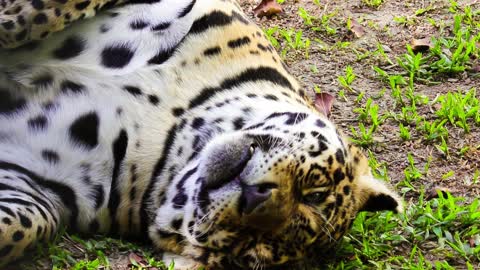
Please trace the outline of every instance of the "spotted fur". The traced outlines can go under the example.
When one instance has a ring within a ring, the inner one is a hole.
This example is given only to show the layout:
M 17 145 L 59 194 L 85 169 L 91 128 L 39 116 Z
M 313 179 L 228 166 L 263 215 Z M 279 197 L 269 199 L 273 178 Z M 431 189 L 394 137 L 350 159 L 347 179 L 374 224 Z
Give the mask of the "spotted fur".
M 61 226 L 84 234 L 107 233 L 120 236 L 149 239 L 156 247 L 165 252 L 163 259 L 175 261 L 179 270 L 203 265 L 210 269 L 266 267 L 301 262 L 327 253 L 338 243 L 359 211 L 401 210 L 401 200 L 386 184 L 373 178 L 364 155 L 341 136 L 332 122 L 313 107 L 305 92 L 288 72 L 260 29 L 245 16 L 235 2 L 220 0 L 163 0 L 159 1 L 135 1 L 98 13 L 95 17 L 77 22 L 30 47 L 0 51 L 0 221 L 0 263 L 4 264 L 21 256 L 25 249 L 52 238 Z M 91 2 L 83 12 L 93 14 L 98 8 Z M 43 1 L 46 7 L 59 1 Z M 34 27 L 30 38 L 39 33 Z

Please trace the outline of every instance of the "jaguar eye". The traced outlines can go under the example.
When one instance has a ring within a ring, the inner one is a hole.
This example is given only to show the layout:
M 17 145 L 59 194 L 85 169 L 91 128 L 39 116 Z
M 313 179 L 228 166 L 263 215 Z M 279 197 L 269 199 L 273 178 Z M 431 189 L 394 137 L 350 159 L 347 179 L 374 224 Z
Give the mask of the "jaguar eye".
M 321 203 L 324 202 L 329 193 L 325 192 L 313 192 L 315 193 L 310 193 L 304 196 L 304 201 L 309 204 L 314 204 L 316 205 Z

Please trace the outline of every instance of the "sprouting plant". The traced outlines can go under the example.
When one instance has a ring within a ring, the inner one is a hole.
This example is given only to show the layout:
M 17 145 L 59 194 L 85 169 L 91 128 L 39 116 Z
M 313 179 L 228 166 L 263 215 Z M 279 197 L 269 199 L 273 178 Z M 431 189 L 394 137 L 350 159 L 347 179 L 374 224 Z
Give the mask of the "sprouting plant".
M 354 73 L 353 69 L 349 64 L 345 69 L 345 76 L 341 75 L 338 78 L 338 80 L 342 86 L 346 89 L 351 90 L 349 91 L 354 91 L 351 85 L 352 85 L 353 81 L 355 80 L 356 76 Z
M 418 113 L 416 106 L 414 104 L 411 106 L 407 106 L 401 107 L 401 113 L 399 114 L 394 114 L 393 116 L 396 120 L 408 125 L 411 124 L 416 124 L 419 122 L 423 121 L 423 119 Z
M 451 170 L 446 173 L 442 175 L 442 180 L 445 180 L 453 176 L 454 176 L 455 172 L 454 174 L 454 171 Z
M 377 8 L 383 3 L 383 0 L 362 0 L 363 3 L 370 7 Z
M 311 42 L 309 38 L 306 38 L 305 41 L 305 48 L 304 46 L 305 52 L 305 58 L 308 59 L 309 59 L 309 55 Z
M 264 30 L 264 32 L 267 38 L 270 42 L 275 48 L 279 48 L 280 44 L 278 40 L 275 36 L 277 33 L 279 28 L 277 27 L 279 26 L 274 26 L 276 27 L 269 28 Z
M 281 53 L 284 58 L 287 53 L 288 49 L 299 50 L 305 49 L 305 56 L 308 60 L 309 54 L 309 48 L 311 43 L 309 38 L 304 38 L 303 35 L 303 31 L 301 30 L 296 31 L 292 29 L 278 29 L 278 32 L 280 35 L 285 41 L 285 46 Z
M 316 17 L 311 15 L 302 7 L 300 7 L 298 11 L 299 16 L 303 19 L 305 25 L 309 26 L 313 26 L 314 25 L 313 23 L 315 19 L 316 21 Z
M 449 148 L 447 143 L 443 136 L 441 138 L 441 144 L 439 145 L 435 145 L 435 146 L 444 156 L 448 158 L 450 156 L 449 153 Z
M 401 123 L 399 125 L 400 132 L 400 136 L 403 140 L 407 141 L 405 140 L 409 140 L 411 139 L 411 135 L 410 130 Z
M 375 72 L 379 75 L 382 80 L 387 82 L 390 86 L 391 90 L 391 94 L 392 96 L 395 100 L 397 104 L 395 105 L 399 105 L 401 106 L 405 105 L 403 98 L 402 92 L 402 88 L 400 87 L 407 85 L 407 83 L 403 77 L 404 76 L 398 75 L 391 75 L 387 73 L 387 72 L 376 66 L 373 67 L 373 68 Z
M 477 169 L 474 174 L 472 178 L 472 184 L 475 184 L 479 183 L 480 179 L 480 170 Z
M 459 154 L 460 156 L 464 156 L 470 149 L 470 148 L 469 146 L 465 146 L 463 147 L 459 150 Z
M 476 44 L 480 39 L 480 35 L 474 36 L 468 29 L 456 29 L 458 24 L 456 23 L 461 19 L 457 16 L 455 16 L 455 22 L 454 27 L 455 37 L 451 38 L 445 37 L 433 38 L 431 51 L 432 55 L 436 60 L 430 64 L 431 73 L 446 74 L 453 74 L 465 71 L 469 66 L 472 58 L 479 53 Z
M 449 0 L 450 4 L 449 11 L 453 13 L 456 13 L 458 10 L 459 9 L 457 1 L 453 0 Z
M 363 99 L 365 95 L 365 92 L 361 91 L 363 92 L 360 92 L 355 100 L 355 103 L 360 103 Z
M 338 11 L 332 11 L 334 12 L 324 14 L 319 18 L 316 19 L 319 21 L 320 25 L 318 25 L 318 23 L 311 28 L 313 31 L 320 32 L 325 32 L 326 34 L 331 36 L 336 34 L 337 32 L 337 27 L 332 25 L 332 18 L 333 18 L 337 15 Z
M 448 131 L 444 124 L 448 121 L 445 119 L 443 120 L 435 120 L 432 122 L 426 121 L 428 120 L 423 120 L 423 125 L 419 128 L 424 132 L 425 136 L 426 141 L 434 141 L 439 139 L 443 139 L 448 137 Z
M 434 7 L 431 5 L 428 6 L 424 8 L 417 9 L 415 12 L 415 16 L 418 16 L 423 15 L 430 11 L 434 10 Z
M 385 61 L 386 62 L 391 65 L 393 65 L 394 64 L 392 60 L 386 55 L 383 45 L 381 43 L 377 43 L 377 47 L 376 54 L 379 54 Z
M 334 35 L 338 32 L 335 26 L 332 26 L 332 18 L 336 17 L 337 11 L 326 14 L 322 14 L 321 18 L 309 14 L 307 10 L 302 7 L 300 7 L 298 11 L 299 16 L 301 17 L 305 25 L 310 27 L 311 30 L 318 32 L 324 32 L 329 35 Z M 316 1 L 315 5 L 320 6 L 319 0 Z
M 374 153 L 369 150 L 367 151 L 368 155 L 369 165 L 372 169 L 372 173 L 376 178 L 380 178 L 384 180 L 388 180 L 388 174 L 387 163 L 385 162 L 381 162 L 381 163 L 376 159 Z
M 346 101 L 348 100 L 345 94 L 345 92 L 343 89 L 339 91 L 338 95 L 341 97 L 342 97 L 343 100 Z
M 87 260 L 82 260 L 76 263 L 71 269 L 76 270 L 96 270 L 104 267 L 101 261 L 97 258 L 97 259 L 91 261 Z
M 426 163 L 424 166 L 423 170 L 421 170 L 415 165 L 415 161 L 412 154 L 408 153 L 407 155 L 408 165 L 404 170 L 404 174 L 405 178 L 404 179 L 400 184 L 406 187 L 405 192 L 412 190 L 415 190 L 415 188 L 412 182 L 413 182 L 427 175 L 429 168 L 431 160 L 431 158 L 428 158 Z
M 429 98 L 425 95 L 419 94 L 416 93 L 414 89 L 409 86 L 407 86 L 404 90 L 405 94 L 404 95 L 410 102 L 410 104 L 415 105 L 424 105 L 428 103 L 429 102 Z
M 465 132 L 470 132 L 470 126 L 468 123 L 469 120 L 473 120 L 473 122 L 476 122 L 476 118 L 480 110 L 480 100 L 476 96 L 476 89 L 470 89 L 466 94 L 462 94 L 460 91 L 455 93 L 449 92 L 444 95 L 439 95 L 433 102 L 433 104 L 437 103 L 440 104 L 440 108 L 435 112 L 437 116 L 448 121 L 451 124 L 458 126 L 464 129 Z
M 407 71 L 409 75 L 409 85 L 413 90 L 414 86 L 414 81 L 416 77 L 416 76 L 420 76 L 422 74 L 426 74 L 427 72 L 422 67 L 422 66 L 426 61 L 427 60 L 423 57 L 422 53 L 415 53 L 409 44 L 408 46 L 407 44 L 407 53 L 402 56 L 401 58 L 397 58 L 397 62 L 399 65 L 401 67 Z
M 353 135 L 352 141 L 356 144 L 363 147 L 366 147 L 373 144 L 374 142 L 373 134 L 376 128 L 375 126 L 371 126 L 371 127 L 367 129 L 363 123 L 359 123 L 358 127 L 359 131 L 358 131 L 353 127 L 351 127 L 351 131 Z
M 413 25 L 415 25 L 416 21 L 416 18 L 414 17 L 400 16 L 396 16 L 398 17 L 394 17 L 393 19 L 395 22 L 404 26 Z
M 361 121 L 369 123 L 372 125 L 374 131 L 379 127 L 384 120 L 385 118 L 379 116 L 379 108 L 378 104 L 373 104 L 373 100 L 370 98 L 367 100 L 364 108 L 355 108 L 353 111 L 358 114 L 358 119 Z

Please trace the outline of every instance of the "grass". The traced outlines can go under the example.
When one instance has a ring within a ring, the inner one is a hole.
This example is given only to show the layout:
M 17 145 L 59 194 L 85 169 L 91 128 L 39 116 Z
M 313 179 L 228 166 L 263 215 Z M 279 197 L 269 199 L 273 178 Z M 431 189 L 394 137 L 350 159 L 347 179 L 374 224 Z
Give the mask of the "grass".
M 479 77 L 473 66 L 478 65 L 480 45 L 480 11 L 468 6 L 461 7 L 457 2 L 451 0 L 445 11 L 452 17 L 450 22 L 435 21 L 432 17 L 424 18 L 439 31 L 432 36 L 430 50 L 419 52 L 407 44 L 403 53 L 391 58 L 379 43 L 374 51 L 358 51 L 351 42 L 339 39 L 329 42 L 330 37 L 342 31 L 337 21 L 327 16 L 337 11 L 326 11 L 322 16 L 314 16 L 306 8 L 299 8 L 299 16 L 303 22 L 303 36 L 314 36 L 311 51 L 329 52 L 336 51 L 333 55 L 354 54 L 357 63 L 346 63 L 342 72 L 337 76 L 338 94 L 346 102 L 357 104 L 352 109 L 356 124 L 349 127 L 353 143 L 368 148 L 380 146 L 385 142 L 378 141 L 377 136 L 381 136 L 385 127 L 396 127 L 398 141 L 391 137 L 397 145 L 415 144 L 419 147 L 433 147 L 436 151 L 420 159 L 412 153 L 407 153 L 403 158 L 406 165 L 401 178 L 395 184 L 405 198 L 407 207 L 404 214 L 379 213 L 375 214 L 363 213 L 358 216 L 340 252 L 339 260 L 328 265 L 327 269 L 480 269 L 480 203 L 478 199 L 459 195 L 455 196 L 448 192 L 436 192 L 425 184 L 434 172 L 431 168 L 433 163 L 461 160 L 468 162 L 468 153 L 478 153 L 480 142 L 459 144 L 455 141 L 474 133 L 479 137 L 480 117 L 480 108 L 477 88 L 463 89 L 450 89 L 446 92 L 430 95 L 418 90 L 431 86 L 442 86 L 452 79 L 469 77 L 474 80 Z M 375 79 L 386 87 L 376 95 L 365 93 L 358 85 L 358 62 L 361 68 L 370 65 L 376 75 Z M 415 9 L 414 15 L 396 17 L 395 22 L 410 27 L 419 23 L 423 17 L 438 10 L 435 4 Z M 376 160 L 373 153 L 369 151 L 370 163 L 376 177 L 389 181 L 389 164 Z M 456 170 L 451 169 L 439 174 L 438 182 L 459 181 Z M 479 172 L 478 168 L 463 180 L 472 189 L 478 184 Z M 294 58 L 299 54 L 284 49 L 286 43 L 280 39 L 277 46 L 282 49 L 282 56 L 288 60 Z M 383 1 L 364 1 L 365 6 L 379 9 Z M 386 102 L 391 105 L 381 107 Z M 322 33 L 321 38 L 315 33 Z
M 404 215 L 394 215 L 390 212 L 373 214 L 369 213 L 363 213 L 358 216 L 349 235 L 346 237 L 339 256 L 343 260 L 329 265 L 327 269 L 458 269 L 449 264 L 449 261 L 462 261 L 465 269 L 477 269 L 480 261 L 480 202 L 477 198 L 471 202 L 467 203 L 465 198 L 453 196 L 449 193 L 438 192 L 438 198 L 426 199 L 425 188 L 415 183 L 428 174 L 429 162 L 422 168 L 418 168 L 412 155 L 408 154 L 407 159 L 409 164 L 404 173 L 404 180 L 398 185 L 403 193 L 415 193 L 418 198 L 414 203 L 408 203 Z M 376 169 L 377 177 L 386 178 L 385 166 L 378 163 L 372 156 L 371 167 Z M 427 259 L 426 255 L 439 258 L 433 261 Z M 445 177 L 451 177 L 453 172 L 449 172 Z M 397 253 L 405 255 L 393 255 Z M 344 258 L 350 258 L 346 262 Z
M 93 238 L 85 239 L 79 236 L 68 234 L 64 231 L 61 231 L 52 242 L 38 245 L 33 261 L 36 263 L 26 262 L 32 260 L 27 257 L 21 266 L 24 270 L 49 268 L 53 270 L 68 269 L 78 270 L 103 269 L 111 269 L 114 265 L 110 262 L 113 253 L 126 259 L 120 263 L 127 269 L 136 270 L 156 269 L 165 270 L 173 270 L 174 264 L 167 266 L 162 262 L 155 259 L 155 253 L 148 247 L 142 246 L 129 242 L 118 239 L 101 236 L 97 236 Z
M 330 269 L 478 269 L 480 265 L 480 200 L 438 192 L 438 198 L 431 199 L 426 196 L 426 186 L 422 180 L 429 176 L 430 156 L 423 168 L 419 168 L 413 155 L 409 153 L 403 179 L 396 184 L 407 200 L 407 208 L 405 214 L 396 216 L 389 213 L 361 214 L 357 219 L 343 249 L 348 260 L 330 264 Z M 456 7 L 453 12 L 453 25 L 448 35 L 432 38 L 432 47 L 425 53 L 415 52 L 407 44 L 405 53 L 397 58 L 398 69 L 394 72 L 387 72 L 378 67 L 373 67 L 379 79 L 391 89 L 390 98 L 395 106 L 388 111 L 390 124 L 398 125 L 399 135 L 402 141 L 419 140 L 425 144 L 433 144 L 442 158 L 447 159 L 454 155 L 459 160 L 472 146 L 461 146 L 455 154 L 452 150 L 451 133 L 467 135 L 474 129 L 478 135 L 479 125 L 479 101 L 475 87 L 466 91 L 452 89 L 444 94 L 437 94 L 433 100 L 418 93 L 416 89 L 422 85 L 441 84 L 461 73 L 469 75 L 472 66 L 478 58 L 480 34 L 478 10 L 474 13 L 469 7 L 462 9 L 452 0 L 452 6 Z M 382 122 L 378 121 L 380 112 L 377 105 L 373 105 L 373 100 L 368 98 L 364 106 L 353 109 L 359 120 L 358 131 L 352 126 L 353 141 L 362 146 L 370 146 L 376 143 L 373 137 L 376 130 L 381 128 Z M 441 176 L 442 182 L 455 177 L 455 172 L 451 170 Z M 376 161 L 371 166 L 378 169 L 380 164 Z M 478 169 L 472 179 L 478 180 Z M 384 176 L 387 166 L 381 166 Z

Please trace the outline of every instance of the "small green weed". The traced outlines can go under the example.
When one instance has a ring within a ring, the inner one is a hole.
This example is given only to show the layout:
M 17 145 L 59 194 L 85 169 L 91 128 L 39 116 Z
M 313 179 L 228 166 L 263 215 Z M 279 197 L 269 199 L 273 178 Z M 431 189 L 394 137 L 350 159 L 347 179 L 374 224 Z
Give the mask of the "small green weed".
M 372 125 L 370 128 L 365 127 L 364 123 L 359 123 L 358 127 L 358 131 L 353 127 L 351 127 L 351 131 L 353 136 L 352 141 L 354 143 L 360 146 L 365 147 L 372 145 L 374 142 L 374 137 L 373 135 L 376 129 L 376 127 Z
M 449 158 L 450 156 L 449 147 L 444 137 L 442 136 L 440 137 L 441 141 L 441 144 L 439 145 L 435 145 L 435 146 L 445 157 Z
M 264 29 L 264 32 L 267 38 L 272 45 L 273 46 L 278 49 L 280 46 L 280 44 L 277 38 L 276 39 L 276 35 L 278 31 L 278 26 L 274 26 L 276 27 L 267 28 L 269 29 Z
M 458 13 L 454 15 L 454 21 L 451 36 L 432 37 L 432 46 L 428 52 L 424 55 L 418 52 L 414 52 L 411 47 L 407 44 L 407 53 L 397 59 L 398 65 L 408 72 L 409 78 L 409 84 L 412 88 L 414 80 L 418 80 L 422 82 L 430 82 L 443 76 L 451 77 L 458 73 L 470 70 L 473 62 L 472 59 L 477 59 L 479 56 L 479 48 L 477 44 L 480 40 L 480 33 L 477 21 L 475 21 L 473 13 L 470 7 L 466 7 L 463 14 Z
M 322 17 L 317 17 L 309 14 L 307 10 L 301 7 L 300 6 L 298 14 L 302 19 L 305 25 L 309 27 L 312 31 L 324 33 L 330 36 L 333 36 L 337 34 L 338 27 L 333 23 L 333 19 L 337 15 L 338 11 L 334 11 L 330 13 L 325 13 L 320 16 Z M 320 7 L 319 1 L 313 2 Z
M 279 49 L 283 47 L 280 53 L 283 58 L 285 58 L 288 52 L 291 50 L 298 52 L 304 51 L 303 52 L 307 60 L 309 57 L 309 51 L 311 44 L 311 40 L 303 36 L 303 31 L 301 30 L 296 31 L 292 29 L 282 29 L 277 27 L 273 27 L 264 30 L 265 35 L 275 48 Z
M 375 127 L 375 129 L 379 127 L 384 121 L 385 118 L 379 116 L 379 107 L 378 105 L 373 103 L 373 100 L 370 98 L 367 100 L 364 108 L 355 108 L 353 111 L 358 114 L 358 120 L 368 123 Z
M 71 269 L 74 270 L 95 270 L 101 268 L 101 266 L 108 268 L 108 265 L 105 266 L 104 262 L 103 264 L 98 258 L 92 261 L 87 261 L 83 260 L 76 263 Z
M 412 16 L 397 16 L 393 18 L 394 22 L 395 22 L 404 26 L 408 26 L 415 25 L 417 22 L 416 18 Z
M 370 7 L 377 8 L 383 3 L 383 0 L 362 0 L 363 3 Z
M 433 102 L 433 104 L 439 104 L 440 107 L 435 113 L 439 118 L 447 120 L 451 124 L 463 128 L 466 133 L 470 133 L 470 128 L 469 121 L 470 121 L 476 124 L 480 124 L 479 120 L 478 122 L 480 111 L 480 100 L 476 96 L 476 89 L 471 89 L 466 93 L 456 92 L 454 93 L 450 92 L 444 95 L 439 95 Z
M 425 135 L 425 139 L 428 141 L 434 141 L 438 140 L 442 138 L 447 138 L 448 136 L 448 131 L 446 127 L 445 126 L 445 122 L 446 124 L 447 120 L 439 120 L 437 119 L 432 122 L 425 120 L 423 120 L 423 124 L 420 128 L 420 129 Z
M 415 161 L 412 154 L 408 153 L 407 155 L 408 165 L 404 170 L 404 179 L 397 185 L 401 187 L 402 187 L 402 192 L 405 193 L 412 191 L 417 191 L 416 183 L 415 182 L 421 178 L 426 176 L 428 172 L 430 165 L 431 159 L 429 158 L 424 166 L 423 170 L 421 170 L 415 165 Z
M 411 139 L 411 135 L 410 130 L 401 123 L 399 124 L 400 136 L 404 141 L 407 141 Z
M 369 150 L 367 150 L 368 156 L 369 165 L 372 169 L 372 174 L 377 178 L 385 180 L 383 181 L 388 181 L 389 177 L 388 176 L 388 170 L 387 163 L 385 162 L 378 162 L 373 152 Z
M 345 76 L 341 75 L 337 78 L 340 83 L 344 88 L 354 92 L 353 87 L 352 89 L 352 84 L 356 77 L 356 75 L 355 75 L 352 67 L 348 65 L 345 69 Z

